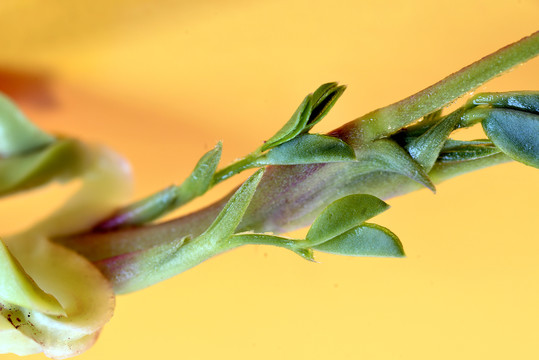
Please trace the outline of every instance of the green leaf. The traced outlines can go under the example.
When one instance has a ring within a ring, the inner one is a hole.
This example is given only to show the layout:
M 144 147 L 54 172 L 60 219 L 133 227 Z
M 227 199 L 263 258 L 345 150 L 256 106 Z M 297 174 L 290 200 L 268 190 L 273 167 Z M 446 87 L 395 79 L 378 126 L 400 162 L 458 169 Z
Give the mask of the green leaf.
M 98 230 L 106 230 L 133 225 L 140 225 L 154 220 L 174 210 L 190 201 L 196 197 L 202 195 L 210 188 L 212 179 L 219 162 L 222 151 L 222 145 L 220 141 L 214 148 L 208 152 L 201 158 L 188 178 L 179 186 L 171 186 L 152 195 L 136 202 L 116 212 L 114 216 L 102 222 L 94 228 Z
M 464 144 L 460 146 L 452 146 L 447 150 L 443 150 L 440 154 L 437 160 L 437 163 L 450 163 L 468 161 L 475 160 L 487 157 L 501 152 L 501 150 L 493 145 L 475 144 Z
M 473 97 L 469 102 L 475 105 L 489 105 L 498 108 L 507 108 L 539 114 L 539 92 L 535 91 L 521 91 L 517 92 L 495 93 L 480 93 Z
M 444 144 L 448 137 L 458 124 L 464 110 L 458 110 L 438 121 L 435 125 L 431 127 L 424 133 L 409 143 L 406 148 L 410 154 L 424 169 L 427 172 L 431 170 Z
M 534 167 L 539 168 L 539 115 L 516 110 L 497 109 L 493 109 L 488 112 L 488 116 L 482 123 L 484 131 L 497 147 L 510 157 L 515 160 Z
M 308 94 L 298 108 L 287 123 L 272 137 L 260 148 L 262 152 L 277 146 L 294 138 L 302 132 L 306 125 L 311 115 L 313 103 L 312 95 Z
M 199 238 L 214 238 L 218 240 L 225 239 L 232 235 L 240 222 L 249 204 L 264 173 L 264 169 L 260 169 L 247 179 L 233 195 L 211 225 Z
M 0 93 L 0 157 L 8 157 L 21 154 L 32 151 L 41 147 L 51 144 L 55 139 L 41 130 L 31 123 L 8 98 Z
M 25 271 L 9 250 L 2 240 L 0 240 L 0 300 L 4 303 L 9 303 L 38 311 L 50 315 L 67 315 L 58 300 L 51 295 L 43 291 Z
M 199 161 L 190 175 L 178 188 L 179 198 L 184 197 L 199 196 L 204 194 L 209 189 L 212 177 L 217 167 L 221 157 L 222 149 L 222 143 L 218 141 L 218 144 L 211 150 L 205 154 L 203 156 Z
M 302 131 L 302 133 L 306 133 L 314 126 L 323 119 L 335 104 L 340 97 L 344 92 L 346 90 L 346 86 L 340 86 L 335 82 L 322 84 L 313 94 L 313 107 L 312 112 L 308 121 L 305 127 Z
M 435 192 L 434 185 L 420 164 L 415 161 L 406 151 L 393 141 L 388 139 L 381 139 L 370 143 L 361 148 L 357 153 L 357 166 L 365 168 L 365 171 L 385 171 L 394 172 L 406 176 L 430 189 L 431 191 Z
M 448 139 L 445 143 L 442 149 L 442 151 L 446 151 L 460 148 L 472 145 L 473 146 L 487 146 L 494 147 L 494 145 L 491 141 L 487 139 L 473 140 L 460 140 Z
M 60 140 L 41 150 L 0 160 L 0 196 L 26 190 L 35 187 L 42 185 L 53 180 L 57 180 L 63 178 L 76 174 L 80 169 L 81 162 L 83 157 L 77 142 L 70 140 Z
M 402 245 L 397 236 L 387 229 L 378 225 L 365 223 L 367 224 L 358 226 L 328 241 L 313 247 L 316 250 L 333 254 L 351 256 L 370 256 L 393 257 L 403 257 L 404 253 Z
M 279 146 L 272 149 L 258 159 L 254 164 L 259 166 L 270 165 L 285 165 L 304 164 L 351 161 L 355 160 L 355 154 L 353 149 L 347 144 L 341 140 L 330 136 L 310 134 L 304 134 Z
M 388 209 L 390 207 L 383 201 L 374 196 L 365 194 L 357 194 L 355 195 L 349 195 L 335 201 L 325 208 L 313 223 L 306 236 L 307 242 L 312 246 L 320 244 L 343 233 Z

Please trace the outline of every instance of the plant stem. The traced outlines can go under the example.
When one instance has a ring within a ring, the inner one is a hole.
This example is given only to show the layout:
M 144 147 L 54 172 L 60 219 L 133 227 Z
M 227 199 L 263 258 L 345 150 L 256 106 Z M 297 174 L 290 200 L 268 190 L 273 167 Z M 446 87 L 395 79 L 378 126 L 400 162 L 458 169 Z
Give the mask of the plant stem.
M 459 97 L 476 88 L 485 82 L 519 64 L 523 63 L 539 54 L 539 31 L 538 31 L 483 58 L 453 74 L 433 85 L 411 96 L 386 107 L 375 110 L 355 120 L 344 125 L 331 133 L 353 146 L 359 146 L 369 141 L 390 135 L 416 120 L 434 111 L 447 105 Z
M 327 204 L 347 195 L 361 193 L 369 194 L 385 199 L 404 194 L 420 189 L 421 185 L 405 176 L 394 173 L 384 172 L 363 173 L 354 163 L 333 163 L 325 164 L 282 166 L 269 166 L 264 174 L 237 232 L 252 230 L 259 233 L 268 232 L 281 233 L 293 230 L 309 225 Z M 188 235 L 196 237 L 206 230 L 229 199 L 231 194 L 209 206 L 187 215 L 163 223 L 102 233 L 91 233 L 56 239 L 56 241 L 82 254 L 90 260 L 95 261 L 157 246 Z M 429 174 L 433 182 L 437 183 L 468 172 L 509 161 L 503 153 L 475 160 L 435 165 Z

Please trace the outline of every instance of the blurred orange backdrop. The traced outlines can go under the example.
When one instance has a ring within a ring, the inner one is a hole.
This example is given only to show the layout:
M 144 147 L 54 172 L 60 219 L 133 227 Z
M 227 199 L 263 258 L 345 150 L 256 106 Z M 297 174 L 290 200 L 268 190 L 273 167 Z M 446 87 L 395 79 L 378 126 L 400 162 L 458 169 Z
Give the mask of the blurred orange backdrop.
M 323 82 L 338 81 L 350 86 L 338 104 L 316 130 L 326 132 L 366 112 L 404 98 L 489 53 L 538 30 L 539 1 L 535 0 L 508 1 L 462 0 L 427 2 L 422 0 L 392 1 L 214 1 L 66 1 L 3 0 L 0 6 L 0 89 L 11 94 L 30 118 L 46 130 L 107 144 L 125 156 L 134 167 L 136 198 L 184 179 L 202 154 L 220 140 L 224 142 L 223 164 L 247 153 L 272 134 L 287 120 L 305 95 Z M 390 200 L 391 209 L 375 220 L 400 236 L 408 256 L 404 259 L 348 258 L 319 254 L 319 264 L 308 263 L 280 249 L 251 246 L 222 255 L 164 283 L 118 299 L 116 312 L 95 346 L 78 359 L 303 359 L 480 359 L 539 359 L 539 252 L 538 231 L 539 171 L 513 162 L 439 184 L 437 196 L 425 190 Z M 35 221 L 59 203 L 74 186 L 56 186 L 0 203 L 1 233 L 10 233 Z M 539 59 L 535 59 L 482 87 L 490 91 L 539 90 Z M 209 203 L 232 188 L 224 184 L 176 215 Z M 28 359 L 44 359 L 41 354 Z

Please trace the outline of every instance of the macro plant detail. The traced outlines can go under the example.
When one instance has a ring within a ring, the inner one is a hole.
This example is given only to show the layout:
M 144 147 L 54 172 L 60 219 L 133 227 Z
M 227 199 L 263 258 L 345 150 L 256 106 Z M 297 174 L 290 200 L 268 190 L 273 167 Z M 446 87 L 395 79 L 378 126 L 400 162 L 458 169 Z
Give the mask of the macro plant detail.
M 83 180 L 80 189 L 63 207 L 22 233 L 2 238 L 0 254 L 0 352 L 23 355 L 41 352 L 52 358 L 63 358 L 80 354 L 95 342 L 102 328 L 112 315 L 115 295 L 132 292 L 174 276 L 218 254 L 248 244 L 269 245 L 287 249 L 307 260 L 313 260 L 316 251 L 349 256 L 404 256 L 402 244 L 390 230 L 366 221 L 389 208 L 383 200 L 424 187 L 434 191 L 436 183 L 464 173 L 512 160 L 539 168 L 539 92 L 481 93 L 473 96 L 461 107 L 448 113 L 445 108 L 454 101 L 493 77 L 539 54 L 539 33 L 535 33 L 484 58 L 411 97 L 369 113 L 325 135 L 312 133 L 313 127 L 325 117 L 346 89 L 336 83 L 324 84 L 305 97 L 288 122 L 274 135 L 248 155 L 220 169 L 221 143 L 202 156 L 191 174 L 181 185 L 169 187 L 145 198 L 127 205 L 131 178 L 126 161 L 110 150 L 74 139 L 57 137 L 45 133 L 30 123 L 8 99 L 0 97 L 0 196 L 7 196 L 56 181 Z M 214 204 L 186 216 L 160 223 L 154 222 L 171 211 L 204 194 L 217 184 L 249 169 L 257 169 L 236 191 Z M 487 138 L 467 141 L 451 139 L 452 132 L 481 124 Z M 310 228 L 304 239 L 292 239 L 277 235 L 310 224 Z

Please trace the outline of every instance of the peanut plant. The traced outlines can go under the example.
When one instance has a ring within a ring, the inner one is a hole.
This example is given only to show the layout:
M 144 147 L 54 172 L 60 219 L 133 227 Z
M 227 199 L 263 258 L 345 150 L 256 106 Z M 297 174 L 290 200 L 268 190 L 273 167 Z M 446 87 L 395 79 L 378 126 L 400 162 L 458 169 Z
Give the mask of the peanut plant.
M 513 160 L 539 169 L 539 92 L 481 93 L 471 97 L 458 109 L 447 112 L 448 105 L 495 76 L 539 54 L 539 33 L 535 33 L 488 56 L 410 97 L 362 116 L 326 134 L 313 133 L 313 129 L 327 114 L 346 89 L 337 83 L 324 84 L 305 97 L 291 117 L 280 130 L 248 155 L 224 167 L 220 167 L 221 143 L 202 156 L 189 177 L 178 186 L 171 186 L 130 204 L 124 187 L 130 177 L 123 158 L 106 148 L 48 134 L 37 128 L 6 97 L 0 97 L 0 196 L 7 196 L 58 181 L 82 179 L 82 187 L 64 206 L 44 220 L 18 234 L 2 238 L 0 246 L 0 353 L 31 354 L 41 352 L 52 358 L 63 358 L 77 355 L 89 348 L 112 315 L 115 295 L 133 292 L 174 276 L 218 254 L 249 244 L 277 246 L 291 251 L 310 262 L 318 251 L 339 255 L 404 257 L 403 246 L 396 235 L 386 228 L 367 221 L 389 208 L 383 200 L 425 187 L 435 192 L 435 184 L 458 175 Z M 241 186 L 220 201 L 190 214 L 164 222 L 157 222 L 163 216 L 205 193 L 219 183 L 251 168 L 256 170 Z M 454 131 L 471 127 L 481 123 L 486 138 L 466 141 L 451 139 Z M 295 239 L 277 235 L 305 226 L 310 226 L 304 239 Z

